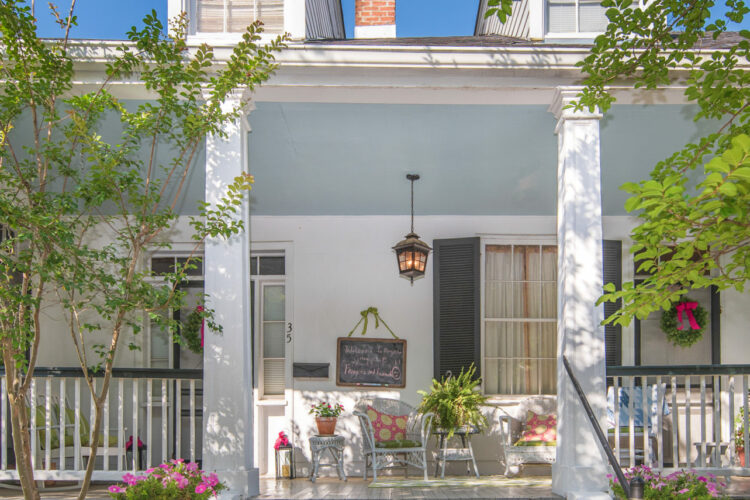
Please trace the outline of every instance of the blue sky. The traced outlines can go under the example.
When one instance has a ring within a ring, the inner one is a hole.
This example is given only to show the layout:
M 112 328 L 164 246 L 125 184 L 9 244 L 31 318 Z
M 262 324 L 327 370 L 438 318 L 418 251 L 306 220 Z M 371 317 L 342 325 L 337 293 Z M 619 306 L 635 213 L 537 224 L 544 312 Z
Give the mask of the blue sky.
M 397 28 L 397 36 L 403 37 L 472 35 L 478 6 L 478 0 L 398 0 L 396 16 Z M 138 25 L 145 14 L 154 8 L 162 21 L 166 21 L 167 0 L 77 0 L 76 9 L 79 25 L 73 33 L 73 38 L 112 39 L 124 39 L 126 31 L 133 25 Z M 36 0 L 37 10 L 40 20 L 40 35 L 45 36 L 59 36 L 60 31 L 47 13 L 46 0 Z M 342 0 L 347 36 L 353 38 L 354 12 L 354 0 Z M 750 29 L 750 15 L 741 26 L 736 28 Z M 69 5 L 68 0 L 55 0 L 58 5 Z M 716 13 L 723 11 L 723 6 L 715 9 Z

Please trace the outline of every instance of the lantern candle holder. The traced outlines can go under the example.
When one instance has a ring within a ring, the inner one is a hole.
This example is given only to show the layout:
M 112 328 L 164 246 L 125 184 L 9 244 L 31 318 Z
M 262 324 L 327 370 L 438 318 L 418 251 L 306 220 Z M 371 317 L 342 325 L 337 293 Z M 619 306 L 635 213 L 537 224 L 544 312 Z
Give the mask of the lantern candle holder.
M 276 474 L 276 479 L 295 479 L 294 455 L 292 446 L 288 445 L 286 446 L 281 446 L 275 450 Z

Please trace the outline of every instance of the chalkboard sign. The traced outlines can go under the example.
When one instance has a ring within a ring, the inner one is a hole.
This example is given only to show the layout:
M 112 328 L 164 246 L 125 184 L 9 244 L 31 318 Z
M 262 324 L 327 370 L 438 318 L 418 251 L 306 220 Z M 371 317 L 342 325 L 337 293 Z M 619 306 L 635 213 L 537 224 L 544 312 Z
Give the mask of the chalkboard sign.
M 344 337 L 338 338 L 337 359 L 337 386 L 366 386 L 404 388 L 405 384 L 406 349 L 406 341 L 401 339 L 369 339 Z

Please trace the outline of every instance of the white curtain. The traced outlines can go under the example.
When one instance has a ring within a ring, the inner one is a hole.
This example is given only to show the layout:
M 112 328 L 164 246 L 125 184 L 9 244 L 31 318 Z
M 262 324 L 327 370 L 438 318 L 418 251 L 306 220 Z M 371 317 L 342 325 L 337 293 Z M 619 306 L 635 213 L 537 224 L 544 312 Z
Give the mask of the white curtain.
M 491 394 L 553 394 L 555 390 L 556 364 L 556 273 L 557 255 L 555 246 L 525 245 L 490 245 L 486 247 L 485 346 L 485 391 Z

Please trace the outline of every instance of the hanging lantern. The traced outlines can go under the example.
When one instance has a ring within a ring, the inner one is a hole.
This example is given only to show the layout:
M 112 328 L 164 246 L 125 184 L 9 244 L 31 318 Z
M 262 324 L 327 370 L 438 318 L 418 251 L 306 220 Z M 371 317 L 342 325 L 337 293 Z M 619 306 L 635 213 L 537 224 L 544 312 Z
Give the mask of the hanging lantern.
M 421 177 L 417 174 L 407 174 L 406 178 L 411 181 L 411 232 L 405 236 L 405 239 L 397 243 L 393 248 L 396 253 L 397 261 L 400 275 L 409 278 L 412 283 L 414 278 L 418 278 L 423 276 L 425 272 L 429 253 L 431 249 L 428 245 L 420 240 L 418 235 L 414 231 L 414 191 L 413 189 L 414 181 Z

